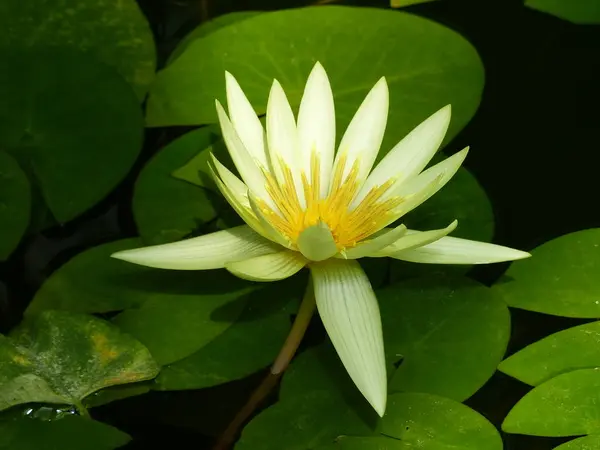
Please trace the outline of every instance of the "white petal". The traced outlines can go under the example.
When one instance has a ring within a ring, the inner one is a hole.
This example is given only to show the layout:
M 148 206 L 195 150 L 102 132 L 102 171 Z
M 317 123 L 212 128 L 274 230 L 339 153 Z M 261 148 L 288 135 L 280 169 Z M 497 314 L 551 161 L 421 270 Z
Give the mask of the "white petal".
M 383 76 L 370 91 L 360 106 L 349 125 L 341 141 L 335 161 L 333 170 L 334 174 L 342 156 L 346 158 L 342 179 L 344 181 L 357 160 L 359 164 L 357 182 L 361 185 L 367 177 L 377 156 L 384 136 L 387 120 L 389 104 L 389 93 L 386 81 Z
M 369 176 L 353 203 L 358 204 L 368 193 L 372 188 L 383 184 L 390 179 L 396 179 L 400 182 L 410 179 L 420 173 L 429 162 L 436 152 L 441 144 L 448 128 L 451 116 L 451 106 L 447 105 L 428 118 L 414 129 L 403 139 L 386 155 Z
M 293 275 L 299 271 L 306 265 L 307 261 L 302 255 L 297 252 L 291 251 L 282 251 L 284 252 L 275 253 L 226 264 L 225 268 L 233 274 L 241 278 L 252 281 L 275 281 L 284 279 Z
M 355 247 L 345 251 L 344 258 L 347 259 L 356 259 L 369 256 L 379 256 L 379 253 L 401 238 L 407 231 L 406 226 L 401 225 L 393 229 L 382 230 L 377 236 L 371 237 L 366 240 L 361 242 Z
M 220 103 L 216 100 L 216 107 L 221 128 L 224 140 L 233 161 L 242 179 L 251 191 L 260 198 L 268 202 L 273 203 L 266 190 L 266 185 L 264 176 L 254 160 L 245 147 Z
M 304 193 L 300 173 L 298 149 L 298 141 L 296 125 L 292 110 L 285 94 L 279 82 L 275 79 L 270 92 L 267 107 L 267 133 L 269 157 L 276 176 L 279 183 L 283 184 L 285 181 L 282 164 L 286 165 L 290 169 L 301 205 L 305 206 Z
M 368 256 L 377 257 L 389 256 L 393 258 L 396 253 L 415 248 L 425 246 L 442 238 L 456 229 L 458 223 L 457 219 L 445 228 L 441 229 L 425 231 L 424 232 L 412 230 L 408 230 L 406 234 L 392 244 Z
M 219 190 L 226 200 L 243 220 L 258 233 L 262 236 L 268 239 L 268 236 L 253 211 L 248 200 L 248 190 L 247 186 L 222 164 L 211 154 L 212 161 L 209 166 L 212 176 Z
M 258 117 L 234 76 L 226 71 L 226 83 L 227 101 L 230 119 L 246 149 L 252 157 L 259 161 L 264 168 L 268 167 L 264 141 L 264 131 L 261 123 Z
M 311 155 L 314 150 L 318 156 L 320 164 L 320 193 L 322 198 L 326 197 L 329 189 L 329 182 L 333 160 L 335 144 L 335 114 L 333 96 L 327 75 L 321 64 L 317 62 L 310 74 L 304 91 L 299 110 L 298 121 L 298 131 L 300 166 L 310 181 L 311 174 Z
M 392 212 L 386 225 L 393 222 L 420 205 L 436 193 L 452 178 L 463 162 L 468 152 L 468 147 L 463 150 L 448 158 L 423 172 L 406 183 L 401 183 L 400 188 L 394 191 L 392 186 L 392 192 L 385 195 L 390 195 L 402 197 L 405 200 Z
M 481 242 L 452 237 L 443 237 L 443 238 L 425 246 L 397 253 L 392 257 L 411 262 L 437 264 L 484 264 L 493 263 L 523 259 L 531 256 L 529 253 L 507 247 Z
M 244 225 L 229 229 L 173 243 L 146 247 L 118 252 L 110 256 L 115 258 L 150 267 L 180 270 L 201 270 L 223 268 L 227 263 L 237 261 L 281 251 L 281 247 L 276 245 L 260 236 L 248 226 Z
M 358 263 L 352 260 L 332 259 L 310 265 L 315 292 L 317 307 L 327 332 L 340 358 L 352 380 L 360 391 L 380 416 L 385 413 L 387 394 L 387 381 L 380 313 L 377 300 L 367 277 Z

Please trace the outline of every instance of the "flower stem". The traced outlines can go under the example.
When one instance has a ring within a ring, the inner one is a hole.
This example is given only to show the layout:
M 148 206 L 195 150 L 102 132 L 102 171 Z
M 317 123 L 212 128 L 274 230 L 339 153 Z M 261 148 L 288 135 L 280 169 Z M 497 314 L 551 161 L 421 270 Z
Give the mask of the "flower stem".
M 283 346 L 271 367 L 270 371 L 260 384 L 253 392 L 247 402 L 239 411 L 219 438 L 212 450 L 228 450 L 234 442 L 240 430 L 252 414 L 261 404 L 275 386 L 292 359 L 296 352 L 308 327 L 315 308 L 315 300 L 312 280 L 309 280 L 306 292 L 300 306 L 295 320 Z

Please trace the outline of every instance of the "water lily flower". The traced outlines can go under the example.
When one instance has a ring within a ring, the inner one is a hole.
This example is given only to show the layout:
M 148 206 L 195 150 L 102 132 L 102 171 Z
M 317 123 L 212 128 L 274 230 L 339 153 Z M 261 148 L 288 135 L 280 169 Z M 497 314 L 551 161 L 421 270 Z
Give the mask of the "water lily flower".
M 216 107 L 224 141 L 239 174 L 240 179 L 213 156 L 211 166 L 215 182 L 223 195 L 244 221 L 245 225 L 178 242 L 118 252 L 113 257 L 151 267 L 181 270 L 202 270 L 224 268 L 245 280 L 274 281 L 290 277 L 306 266 L 310 269 L 317 308 L 330 339 L 353 382 L 379 415 L 383 415 L 386 407 L 387 382 L 380 314 L 375 294 L 357 259 L 365 257 L 389 257 L 418 263 L 477 264 L 515 260 L 531 256 L 524 252 L 501 246 L 446 236 L 458 226 L 456 221 L 439 230 L 413 231 L 402 225 L 388 227 L 432 196 L 456 173 L 467 154 L 467 148 L 429 168 L 425 168 L 441 144 L 450 121 L 451 109 L 449 105 L 436 112 L 407 135 L 373 168 L 384 134 L 388 113 L 388 87 L 384 77 L 379 80 L 363 101 L 342 138 L 336 154 L 334 99 L 325 69 L 317 62 L 309 76 L 296 119 L 281 85 L 275 79 L 269 94 L 266 116 L 266 132 L 235 78 L 226 72 L 226 87 L 229 116 L 217 100 Z

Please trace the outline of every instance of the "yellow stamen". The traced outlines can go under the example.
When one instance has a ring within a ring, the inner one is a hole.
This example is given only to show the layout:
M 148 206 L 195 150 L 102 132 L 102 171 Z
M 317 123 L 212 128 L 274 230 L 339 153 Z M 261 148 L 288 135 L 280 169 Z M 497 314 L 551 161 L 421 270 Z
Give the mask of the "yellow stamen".
M 258 205 L 265 217 L 273 227 L 288 239 L 292 244 L 296 244 L 301 231 L 322 221 L 329 227 L 338 248 L 342 252 L 379 230 L 389 222 L 389 213 L 403 201 L 398 197 L 382 198 L 394 183 L 393 179 L 373 188 L 354 209 L 349 208 L 360 187 L 358 182 L 359 160 L 355 161 L 345 177 L 344 173 L 347 162 L 346 154 L 341 156 L 332 178 L 329 195 L 321 199 L 320 188 L 320 162 L 317 152 L 311 154 L 310 174 L 302 173 L 301 178 L 306 207 L 302 206 L 297 194 L 292 171 L 282 160 L 278 161 L 283 174 L 283 183 L 278 183 L 275 177 L 267 171 L 263 170 L 266 181 L 266 189 L 276 206 L 277 211 L 260 199 Z

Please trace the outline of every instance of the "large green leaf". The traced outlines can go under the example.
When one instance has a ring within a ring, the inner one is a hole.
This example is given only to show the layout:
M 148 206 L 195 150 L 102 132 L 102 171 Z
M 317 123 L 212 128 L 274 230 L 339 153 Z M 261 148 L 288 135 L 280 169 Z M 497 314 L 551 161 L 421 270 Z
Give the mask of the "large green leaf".
M 38 402 L 81 405 L 81 400 L 91 393 L 108 386 L 130 383 L 153 378 L 158 374 L 158 367 L 145 347 L 107 322 L 90 316 L 60 311 L 47 311 L 26 320 L 6 338 L 0 335 L 0 411 L 21 403 Z
M 475 411 L 455 401 L 433 395 L 421 393 L 404 393 L 391 395 L 388 400 L 388 407 L 386 413 L 381 422 L 380 432 L 384 435 L 399 439 L 404 443 L 406 449 L 435 450 L 448 450 L 452 449 L 469 450 L 503 450 L 503 444 L 499 434 L 493 425 Z
M 345 372 L 333 348 L 329 345 L 321 345 L 306 351 L 296 358 L 284 376 L 282 383 L 279 402 L 264 411 L 253 419 L 244 429 L 240 439 L 236 446 L 236 450 L 306 450 L 330 443 L 341 434 L 372 435 L 377 423 L 377 416 L 359 393 Z
M 499 370 L 530 385 L 536 386 L 560 374 L 578 369 L 600 367 L 600 322 L 594 322 L 589 324 L 574 327 L 551 335 L 525 348 L 504 361 L 499 365 Z
M 598 418 L 600 399 L 600 370 L 596 369 L 578 370 L 559 375 L 536 387 L 519 401 L 509 413 L 502 425 L 503 430 L 508 433 L 514 433 L 538 436 L 575 436 L 594 433 L 600 433 L 600 422 Z
M 554 15 L 560 18 L 579 24 L 596 24 L 600 23 L 600 3 L 596 0 L 526 0 L 525 5 L 533 9 Z
M 71 416 L 58 420 L 48 421 L 26 418 L 12 420 L 0 421 L 0 449 L 6 450 L 112 450 L 127 444 L 131 438 L 126 434 L 113 427 L 100 422 L 77 416 Z
M 182 277 L 173 272 L 153 270 L 109 257 L 112 253 L 122 250 L 140 247 L 144 244 L 137 238 L 131 238 L 100 245 L 79 253 L 53 273 L 43 284 L 26 310 L 26 315 L 49 309 L 76 311 L 86 313 L 105 313 L 139 306 L 151 298 L 158 298 L 173 302 L 178 296 L 177 288 L 164 289 Z
M 244 309 L 246 302 L 256 296 L 260 298 L 262 294 L 257 285 L 238 279 L 224 270 L 186 272 L 153 270 L 147 273 L 147 277 L 132 279 L 131 282 L 137 284 L 151 296 L 139 307 L 126 310 L 116 316 L 113 320 L 120 328 L 141 341 L 150 351 L 159 364 L 166 365 L 187 357 L 200 349 L 222 333 L 236 321 Z M 148 283 L 150 276 L 155 278 L 154 284 Z
M 575 439 L 559 446 L 553 450 L 596 450 L 600 449 L 600 435 L 592 435 L 579 438 Z
M 231 13 L 222 15 L 201 24 L 184 37 L 173 51 L 169 57 L 167 64 L 171 64 L 176 59 L 188 48 L 190 44 L 196 40 L 206 36 L 222 28 L 254 16 L 261 13 L 256 11 L 237 11 Z
M 392 285 L 376 292 L 379 300 L 383 326 L 385 345 L 388 363 L 401 363 L 390 379 L 390 392 L 404 391 L 423 392 L 441 395 L 461 401 L 471 396 L 492 376 L 506 349 L 510 333 L 510 319 L 508 308 L 492 290 L 476 282 L 463 278 L 425 277 Z
M 454 220 L 458 220 L 458 226 L 451 236 L 487 242 L 491 241 L 494 233 L 494 215 L 491 203 L 484 190 L 475 177 L 464 168 L 460 168 L 456 174 L 442 190 L 400 220 L 410 228 L 423 231 L 434 229 L 444 228 Z M 392 281 L 400 280 L 412 277 L 436 274 L 449 274 L 458 275 L 466 273 L 472 266 L 464 265 L 445 265 L 417 264 L 391 259 L 391 277 Z M 442 159 L 443 154 L 439 154 L 434 160 L 438 161 Z
M 6 260 L 16 247 L 28 226 L 30 216 L 31 204 L 31 195 L 29 182 L 25 174 L 21 169 L 16 160 L 6 153 L 0 150 L 0 231 L 0 261 Z
M 249 302 L 236 322 L 224 332 L 191 356 L 163 368 L 156 382 L 155 389 L 162 390 L 200 389 L 241 378 L 267 366 L 274 361 L 290 330 L 292 315 L 296 313 L 299 304 L 298 300 L 302 297 L 306 283 L 306 276 L 300 276 L 278 283 L 274 283 L 261 290 L 260 297 L 256 296 Z
M 133 204 L 134 217 L 140 234 L 145 242 L 152 244 L 165 243 L 181 239 L 216 217 L 217 213 L 214 202 L 223 201 L 207 190 L 175 177 L 173 173 L 197 158 L 199 153 L 204 157 L 208 157 L 208 151 L 215 139 L 211 132 L 210 128 L 206 127 L 186 134 L 165 147 L 145 166 L 136 182 Z M 199 169 L 191 169 L 191 173 L 197 174 Z M 203 175 L 208 176 L 207 171 Z
M 568 317 L 595 318 L 600 317 L 600 235 L 600 228 L 594 228 L 561 236 L 533 249 L 531 258 L 514 262 L 506 273 L 505 279 L 493 287 L 499 291 L 510 306 L 527 310 Z
M 149 25 L 135 0 L 121 0 L 117 2 L 103 0 L 84 2 L 77 0 L 38 0 L 33 2 L 18 0 L 3 0 L 0 4 L 0 27 L 3 31 L 0 41 L 0 46 L 13 47 L 21 51 L 30 47 L 53 45 L 80 49 L 88 52 L 100 60 L 116 69 L 134 88 L 139 98 L 143 98 L 154 77 L 156 56 L 153 38 Z M 68 66 L 63 66 L 58 62 L 54 64 L 67 73 L 73 70 Z
M 181 125 L 212 123 L 216 121 L 214 98 L 224 101 L 225 69 L 235 75 L 258 113 L 264 113 L 269 90 L 273 79 L 277 78 L 282 84 L 292 105 L 298 107 L 308 74 L 316 61 L 320 61 L 329 73 L 336 102 L 336 112 L 339 137 L 370 88 L 384 75 L 390 87 L 390 118 L 381 156 L 414 127 L 438 109 L 451 102 L 453 108 L 453 119 L 447 139 L 452 138 L 472 117 L 478 106 L 483 85 L 483 67 L 475 49 L 460 35 L 437 23 L 405 13 L 378 9 L 326 6 L 317 8 L 292 9 L 260 14 L 222 28 L 203 38 L 194 40 L 176 60 L 159 74 L 152 89 L 148 105 L 147 122 L 150 126 Z
M 131 89 L 113 69 L 80 52 L 61 49 L 33 51 L 13 50 L 1 51 L 4 68 L 0 73 L 0 145 L 17 159 L 25 172 L 34 177 L 49 208 L 59 222 L 68 221 L 95 204 L 114 188 L 128 172 L 142 147 L 143 121 L 140 107 Z M 0 13 L 0 21 L 6 18 Z

